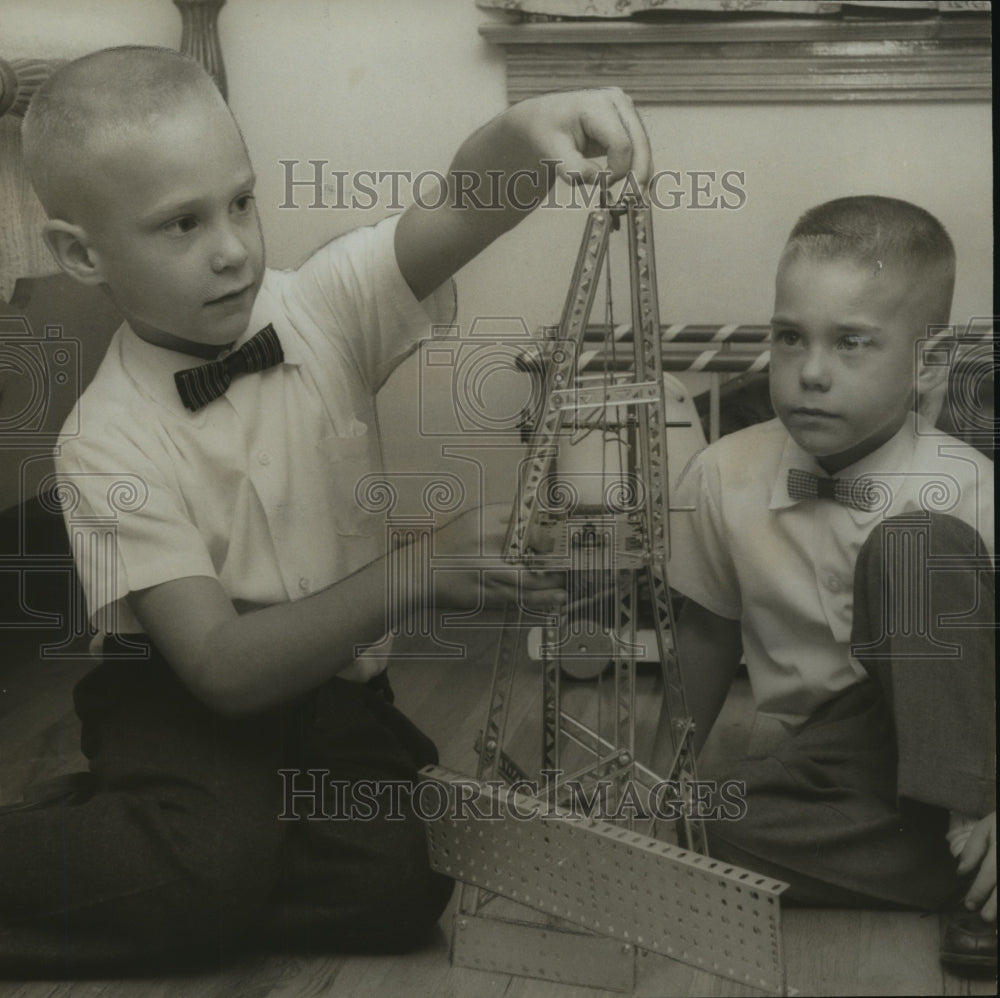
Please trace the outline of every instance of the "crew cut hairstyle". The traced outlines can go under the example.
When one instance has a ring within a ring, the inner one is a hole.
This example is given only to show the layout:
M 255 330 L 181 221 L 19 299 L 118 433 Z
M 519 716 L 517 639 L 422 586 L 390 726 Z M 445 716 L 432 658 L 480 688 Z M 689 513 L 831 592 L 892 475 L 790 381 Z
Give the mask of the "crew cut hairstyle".
M 158 114 L 171 113 L 194 95 L 213 95 L 223 101 L 210 76 L 199 63 L 175 50 L 150 46 L 124 46 L 91 52 L 60 67 L 38 90 L 30 101 L 22 127 L 23 155 L 29 177 L 48 212 L 61 207 L 51 203 L 64 180 L 81 153 L 114 140 Z
M 956 263 L 954 245 L 947 231 L 934 215 L 922 208 L 904 200 L 876 195 L 862 195 L 839 198 L 821 204 L 805 212 L 792 229 L 782 257 L 786 261 L 804 255 L 821 259 L 849 259 L 879 272 L 883 265 L 893 264 L 920 274 L 937 285 L 937 320 L 947 322 L 954 285 Z
M 952 241 L 944 227 L 931 213 L 907 201 L 881 196 L 865 195 L 835 199 L 808 210 L 799 219 L 790 233 L 788 244 L 797 243 L 819 256 L 855 258 L 864 263 L 889 260 L 901 260 L 924 265 L 930 264 L 954 267 L 955 253 Z

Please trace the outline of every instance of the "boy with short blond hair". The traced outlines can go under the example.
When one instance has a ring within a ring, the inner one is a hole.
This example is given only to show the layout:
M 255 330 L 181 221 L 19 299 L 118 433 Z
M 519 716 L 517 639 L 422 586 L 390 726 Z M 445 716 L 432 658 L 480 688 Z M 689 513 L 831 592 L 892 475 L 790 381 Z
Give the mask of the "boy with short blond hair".
M 678 643 L 692 712 L 703 742 L 743 656 L 758 709 L 782 721 L 787 734 L 773 752 L 741 762 L 728 776 L 746 782 L 747 814 L 741 821 L 712 823 L 709 832 L 711 854 L 791 882 L 790 898 L 806 902 L 939 908 L 964 898 L 969 911 L 951 926 L 942 957 L 965 966 L 995 966 L 996 935 L 992 463 L 975 450 L 935 430 L 914 413 L 916 396 L 933 391 L 947 374 L 938 327 L 948 322 L 956 263 L 950 237 L 933 215 L 904 201 L 882 197 L 848 197 L 807 211 L 794 228 L 778 264 L 769 379 L 776 419 L 727 436 L 697 455 L 683 477 L 678 504 L 695 510 L 675 517 L 670 583 L 688 598 L 679 623 Z M 957 864 L 946 845 L 950 811 Z
M 451 892 L 451 882 L 431 872 L 408 792 L 419 767 L 437 758 L 433 744 L 393 707 L 382 660 L 355 651 L 378 641 L 389 618 L 380 526 L 359 507 L 354 491 L 361 477 L 378 469 L 374 393 L 435 323 L 451 320 L 451 274 L 527 213 L 505 203 L 478 211 L 448 196 L 437 211 L 416 208 L 323 246 L 296 272 L 266 271 L 251 165 L 240 132 L 222 98 L 202 68 L 167 49 L 125 48 L 94 53 L 66 66 L 38 91 L 23 127 L 26 162 L 48 216 L 45 236 L 61 268 L 77 281 L 106 289 L 126 319 L 78 406 L 79 435 L 61 437 L 56 463 L 72 515 L 112 518 L 116 540 L 109 558 L 92 549 L 76 552 L 92 620 L 104 634 L 104 662 L 74 691 L 92 788 L 69 805 L 20 806 L 0 814 L 0 970 L 7 974 L 106 972 L 199 956 L 215 964 L 251 941 L 264 948 L 394 951 L 420 944 L 432 929 Z M 452 163 L 453 172 L 517 171 L 522 200 L 526 173 L 535 173 L 539 201 L 560 172 L 593 181 L 605 154 L 611 175 L 649 178 L 649 140 L 626 95 L 611 90 L 556 95 L 516 105 L 469 137 Z M 497 571 L 449 572 L 433 593 L 402 592 L 401 615 L 432 597 L 441 605 L 473 607 L 517 598 L 544 607 L 566 598 L 558 575 Z M 390 793 L 369 822 L 324 820 L 310 811 L 307 792 L 283 798 L 282 769 L 339 782 L 382 781 Z M 477 515 L 461 517 L 435 534 L 436 552 L 498 555 L 500 535 L 480 538 Z M 115 481 L 132 488 L 130 502 L 115 504 Z

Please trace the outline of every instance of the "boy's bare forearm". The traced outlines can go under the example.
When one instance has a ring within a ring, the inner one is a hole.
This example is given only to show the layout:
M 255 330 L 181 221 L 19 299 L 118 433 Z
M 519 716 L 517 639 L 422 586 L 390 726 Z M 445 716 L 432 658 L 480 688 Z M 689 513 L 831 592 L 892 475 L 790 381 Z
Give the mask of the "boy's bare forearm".
M 357 649 L 377 642 L 389 629 L 390 616 L 403 622 L 416 613 L 446 609 L 476 609 L 481 605 L 498 605 L 515 600 L 534 609 L 548 608 L 565 601 L 564 581 L 558 573 L 530 572 L 504 566 L 499 554 L 506 522 L 496 506 L 470 510 L 435 532 L 435 555 L 455 563 L 451 571 L 434 574 L 430 592 L 413 579 L 408 586 L 389 586 L 389 562 L 383 557 L 311 596 L 238 615 L 217 579 L 204 577 L 182 578 L 130 595 L 131 606 L 150 637 L 186 685 L 201 700 L 220 713 L 236 715 L 261 711 L 315 688 L 336 674 L 361 682 L 385 667 L 385 659 L 366 658 L 361 667 L 355 663 Z
M 510 120 L 510 112 L 488 122 L 465 141 L 456 154 L 447 172 L 448 191 L 435 197 L 440 206 L 430 210 L 415 204 L 406 211 L 397 228 L 395 248 L 400 270 L 418 299 L 423 299 L 494 241 L 512 228 L 540 202 L 555 179 L 555 172 L 539 162 Z M 483 207 L 475 207 L 477 199 L 485 202 Z M 518 178 L 515 185 L 510 180 L 516 174 Z M 491 181 L 490 172 L 500 181 Z
M 629 98 L 618 89 L 607 89 L 547 95 L 518 103 L 482 126 L 461 145 L 448 170 L 446 196 L 435 198 L 435 209 L 414 205 L 407 210 L 397 227 L 395 247 L 400 270 L 417 297 L 423 299 L 503 233 L 512 228 L 541 203 L 558 175 L 569 181 L 594 183 L 603 172 L 611 182 L 631 172 L 640 186 L 645 184 L 651 172 L 650 142 Z
M 355 646 L 376 642 L 386 628 L 385 559 L 373 563 L 322 591 L 303 599 L 237 614 L 218 581 L 210 578 L 181 578 L 130 595 L 131 606 L 153 642 L 188 688 L 210 708 L 229 715 L 249 714 L 274 706 L 317 686 L 353 663 Z
M 224 691 L 218 708 L 228 713 L 250 713 L 270 707 L 315 688 L 333 676 L 351 668 L 360 647 L 377 642 L 388 629 L 386 559 L 380 559 L 310 597 L 257 610 L 230 621 L 214 637 L 207 651 L 209 662 L 216 653 L 228 659 L 225 671 L 231 682 Z M 413 611 L 413 600 L 421 595 L 403 592 L 396 595 L 396 613 L 406 618 Z M 372 672 L 379 671 L 386 663 L 374 660 Z

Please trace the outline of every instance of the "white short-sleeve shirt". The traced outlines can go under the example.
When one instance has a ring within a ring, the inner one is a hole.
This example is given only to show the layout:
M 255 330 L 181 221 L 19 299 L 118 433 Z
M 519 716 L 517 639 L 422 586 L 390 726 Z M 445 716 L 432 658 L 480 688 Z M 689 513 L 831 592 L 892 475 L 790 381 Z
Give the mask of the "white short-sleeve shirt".
M 924 510 L 948 513 L 975 527 L 991 556 L 993 551 L 992 463 L 975 450 L 917 420 L 908 420 L 896 436 L 870 455 L 838 473 L 837 478 L 869 477 L 879 484 L 884 498 L 877 511 L 861 512 L 827 499 L 795 501 L 787 493 L 787 471 L 796 468 L 826 477 L 815 458 L 801 449 L 777 419 L 728 435 L 696 455 L 685 472 L 672 505 L 694 508 L 671 515 L 670 585 L 719 616 L 741 621 L 743 647 L 757 708 L 791 724 L 801 723 L 832 695 L 867 677 L 864 668 L 850 655 L 854 569 L 861 546 L 873 528 L 885 517 Z
M 382 549 L 382 518 L 367 513 L 355 492 L 361 480 L 381 467 L 374 395 L 394 368 L 430 333 L 431 324 L 452 321 L 455 296 L 450 282 L 420 304 L 414 297 L 397 266 L 393 244 L 396 217 L 332 240 L 294 271 L 267 271 L 247 330 L 236 346 L 271 322 L 281 341 L 285 360 L 271 370 L 235 378 L 225 395 L 193 414 L 184 408 L 175 388 L 174 372 L 197 365 L 196 358 L 144 342 L 125 325 L 116 332 L 98 372 L 65 426 L 79 426 L 79 434 L 61 436 L 55 458 L 65 515 L 92 622 L 103 632 L 134 633 L 142 631 L 125 598 L 128 593 L 185 576 L 216 577 L 239 609 L 298 599 L 339 580 L 376 558 Z

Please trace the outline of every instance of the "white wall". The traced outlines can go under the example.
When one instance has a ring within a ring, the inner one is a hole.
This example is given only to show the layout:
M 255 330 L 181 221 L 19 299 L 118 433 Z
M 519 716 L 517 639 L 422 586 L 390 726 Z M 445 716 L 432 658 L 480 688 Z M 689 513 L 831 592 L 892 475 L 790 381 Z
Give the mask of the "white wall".
M 915 200 L 939 216 L 952 233 L 960 257 L 954 321 L 990 313 L 992 306 L 991 117 L 987 104 L 874 104 L 656 107 L 644 111 L 659 169 L 745 171 L 746 204 L 737 211 L 679 209 L 656 213 L 656 230 L 662 317 L 675 321 L 766 321 L 769 316 L 775 260 L 788 229 L 804 208 L 846 193 L 883 193 Z M 426 0 L 404 4 L 388 0 L 229 0 L 219 19 L 232 107 L 241 123 L 260 179 L 259 200 L 272 264 L 292 266 L 315 244 L 341 231 L 376 220 L 386 210 L 310 209 L 308 194 L 296 195 L 301 207 L 282 209 L 284 172 L 279 160 L 330 160 L 330 169 L 442 169 L 465 134 L 505 105 L 502 55 L 482 42 L 476 27 L 489 17 L 469 0 Z M 581 212 L 551 210 L 536 215 L 467 268 L 460 277 L 460 324 L 466 331 L 475 316 L 522 316 L 530 329 L 559 315 L 583 222 Z M 0 55 L 73 52 L 121 42 L 179 44 L 179 15 L 170 0 L 6 0 L 0 10 Z M 419 469 L 440 465 L 440 439 L 420 440 L 415 432 L 418 363 L 412 359 L 392 380 L 381 404 L 392 462 Z M 509 458 L 489 487 L 498 499 L 510 495 Z

